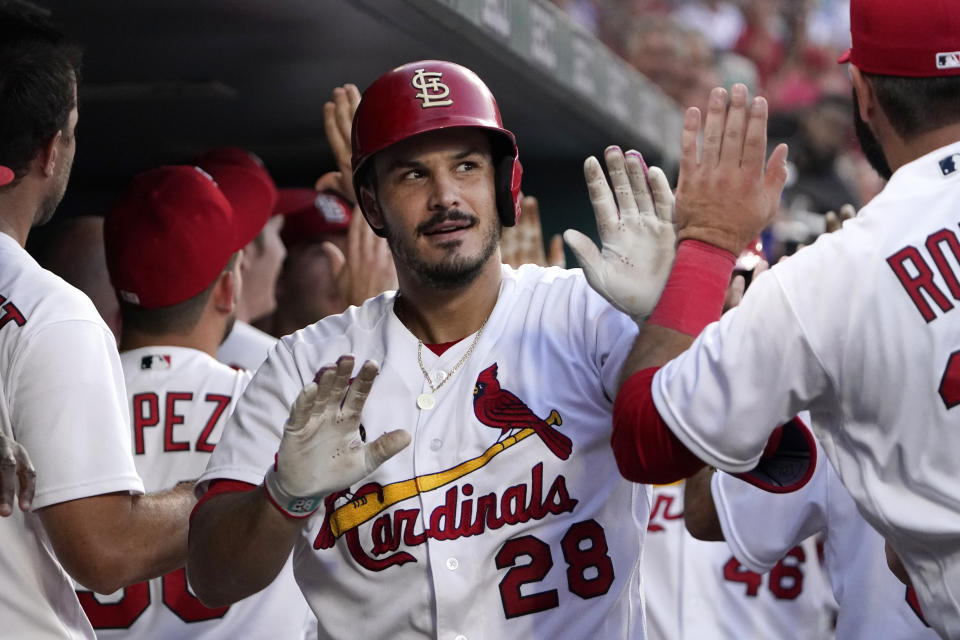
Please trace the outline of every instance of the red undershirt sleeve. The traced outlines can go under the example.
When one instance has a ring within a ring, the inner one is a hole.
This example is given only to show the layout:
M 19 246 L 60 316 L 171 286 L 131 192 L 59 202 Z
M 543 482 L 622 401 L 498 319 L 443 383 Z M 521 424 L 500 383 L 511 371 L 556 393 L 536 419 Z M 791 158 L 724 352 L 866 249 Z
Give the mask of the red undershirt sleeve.
M 617 395 L 613 411 L 613 431 L 611 443 L 620 473 L 627 479 L 636 482 L 650 484 L 669 484 L 693 475 L 706 465 L 686 448 L 675 436 L 659 414 L 652 398 L 651 386 L 654 375 L 659 367 L 639 371 L 626 380 Z
M 198 501 L 191 512 L 190 517 L 190 522 L 198 508 L 212 497 L 222 494 L 236 492 L 247 492 L 255 489 L 257 485 L 235 480 L 223 479 L 218 479 L 210 482 L 206 492 Z

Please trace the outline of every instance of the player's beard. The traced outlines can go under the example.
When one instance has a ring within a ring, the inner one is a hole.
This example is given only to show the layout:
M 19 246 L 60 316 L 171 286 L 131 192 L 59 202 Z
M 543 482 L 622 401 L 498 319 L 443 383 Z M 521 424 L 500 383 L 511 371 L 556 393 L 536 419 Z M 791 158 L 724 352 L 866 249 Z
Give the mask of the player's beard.
M 886 158 L 883 150 L 877 138 L 867 124 L 861 117 L 859 111 L 859 105 L 856 91 L 853 91 L 853 117 L 856 136 L 864 155 L 874 170 L 885 180 L 889 180 L 892 175 L 892 170 Z
M 413 243 L 404 238 L 398 230 L 385 223 L 384 229 L 389 247 L 397 262 L 416 274 L 422 282 L 438 289 L 455 289 L 472 283 L 477 277 L 497 249 L 503 226 L 497 218 L 486 233 L 481 250 L 476 256 L 468 256 L 454 255 L 439 262 L 431 263 L 424 260 L 419 256 Z M 417 233 L 431 226 L 450 220 L 460 220 L 478 223 L 478 218 L 455 209 L 438 213 L 417 227 Z

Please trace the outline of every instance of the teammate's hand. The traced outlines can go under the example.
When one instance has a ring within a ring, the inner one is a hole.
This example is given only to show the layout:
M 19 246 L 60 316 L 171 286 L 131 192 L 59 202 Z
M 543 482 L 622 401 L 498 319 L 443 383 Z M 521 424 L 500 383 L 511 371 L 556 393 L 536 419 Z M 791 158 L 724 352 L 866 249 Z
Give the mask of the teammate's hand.
M 574 253 L 592 287 L 615 307 L 628 314 L 637 322 L 644 321 L 654 307 L 665 284 L 675 256 L 675 231 L 672 218 L 674 199 L 665 175 L 657 166 L 647 170 L 639 153 L 630 150 L 625 156 L 619 147 L 611 146 L 605 150 L 605 160 L 614 192 L 610 188 L 598 161 L 592 156 L 585 161 L 584 172 L 602 246 L 600 251 L 586 235 L 574 230 L 566 230 L 564 239 Z
M 14 495 L 16 494 L 19 506 L 22 511 L 29 511 L 35 492 L 36 471 L 24 447 L 10 437 L 0 434 L 0 517 L 7 517 L 13 513 L 14 505 Z
M 538 202 L 536 198 L 531 196 L 521 196 L 521 214 L 515 226 L 504 228 L 500 243 L 502 261 L 515 268 L 525 264 L 534 264 L 545 267 L 552 266 L 565 267 L 565 259 L 563 252 L 562 240 L 557 234 L 551 239 L 550 254 L 544 251 L 543 234 Z
M 357 203 L 357 198 L 353 188 L 351 158 L 352 152 L 351 143 L 352 121 L 362 95 L 354 84 L 347 84 L 332 91 L 332 100 L 325 103 L 323 109 L 325 133 L 337 164 L 341 180 L 340 186 L 335 189 L 352 203 Z
M 385 461 L 407 446 L 410 440 L 409 432 L 402 430 L 387 432 L 372 442 L 365 444 L 360 427 L 361 412 L 379 369 L 374 361 L 366 361 L 352 382 L 350 378 L 354 363 L 353 356 L 340 356 L 336 364 L 322 368 L 317 374 L 317 378 L 303 389 L 293 406 L 280 443 L 276 465 L 267 472 L 265 486 L 275 505 L 287 514 L 297 517 L 306 517 L 318 508 L 324 496 L 357 482 L 379 467 Z
M 746 286 L 746 280 L 744 276 L 738 273 L 731 280 L 726 292 L 723 307 L 724 313 L 730 309 L 739 305 L 745 292 Z M 770 268 L 766 260 L 760 260 L 751 272 L 751 283 L 755 281 L 758 276 Z
M 702 157 L 698 158 L 698 140 L 700 129 L 700 111 L 696 108 L 687 109 L 684 120 L 679 180 L 676 198 L 676 218 L 679 240 L 696 239 L 726 250 L 736 256 L 769 222 L 775 213 L 786 178 L 787 145 L 779 144 L 764 167 L 767 136 L 767 102 L 758 96 L 749 102 L 746 85 L 736 84 L 731 89 L 729 110 L 727 106 L 727 91 L 718 87 L 711 92 L 703 132 Z
M 852 204 L 845 204 L 840 208 L 839 215 L 832 210 L 825 213 L 825 233 L 832 233 L 840 229 L 846 221 L 855 217 L 856 211 Z
M 355 206 L 352 213 L 347 233 L 346 255 L 334 243 L 327 241 L 320 244 L 329 261 L 339 294 L 346 304 L 360 306 L 366 299 L 377 296 L 385 291 L 397 289 L 398 283 L 394 262 L 386 239 L 376 235 L 367 223 L 359 208 Z

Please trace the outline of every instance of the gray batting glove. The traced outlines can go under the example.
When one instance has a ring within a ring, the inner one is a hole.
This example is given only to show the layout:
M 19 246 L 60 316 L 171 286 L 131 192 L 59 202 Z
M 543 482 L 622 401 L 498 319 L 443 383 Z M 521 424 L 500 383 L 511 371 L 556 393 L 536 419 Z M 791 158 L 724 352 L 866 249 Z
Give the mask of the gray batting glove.
M 669 276 L 676 250 L 676 233 L 673 221 L 674 196 L 663 172 L 657 167 L 646 168 L 639 153 L 630 150 L 625 156 L 619 147 L 611 146 L 605 150 L 605 161 L 613 188 L 612 193 L 597 158 L 591 156 L 585 161 L 584 172 L 602 246 L 599 250 L 590 238 L 576 230 L 566 230 L 564 239 L 575 255 L 590 285 L 616 308 L 631 316 L 638 324 L 643 322 L 652 311 Z
M 276 464 L 267 472 L 264 484 L 273 505 L 291 517 L 306 518 L 318 509 L 326 495 L 358 482 L 410 443 L 410 434 L 403 430 L 389 431 L 370 443 L 365 443 L 360 432 L 361 413 L 370 390 L 379 370 L 377 363 L 367 360 L 351 383 L 350 377 L 354 366 L 354 357 L 346 355 L 340 357 L 335 365 L 322 368 L 315 381 L 305 386 L 294 403 L 280 443 Z

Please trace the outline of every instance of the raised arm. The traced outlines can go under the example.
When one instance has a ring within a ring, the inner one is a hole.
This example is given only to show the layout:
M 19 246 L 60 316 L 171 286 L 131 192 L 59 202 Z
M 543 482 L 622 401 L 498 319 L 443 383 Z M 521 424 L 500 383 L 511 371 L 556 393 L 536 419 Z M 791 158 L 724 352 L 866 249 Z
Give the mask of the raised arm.
M 758 96 L 749 102 L 745 85 L 737 84 L 732 89 L 728 108 L 726 91 L 720 87 L 712 90 L 703 130 L 702 157 L 699 152 L 700 112 L 695 108 L 688 109 L 684 120 L 680 171 L 676 200 L 678 254 L 665 289 L 650 319 L 642 329 L 623 369 L 622 380 L 648 368 L 661 366 L 686 350 L 704 327 L 719 318 L 725 294 L 736 258 L 749 241 L 759 234 L 775 213 L 786 177 L 786 145 L 778 145 L 765 166 L 766 134 L 768 113 L 766 101 Z
M 367 299 L 397 288 L 397 278 L 392 255 L 385 239 L 377 236 L 366 222 L 357 204 L 357 197 L 354 191 L 351 164 L 352 150 L 351 146 L 352 122 L 361 98 L 358 88 L 353 83 L 334 88 L 330 101 L 324 104 L 324 125 L 327 139 L 337 164 L 338 171 L 326 174 L 318 179 L 316 186 L 318 190 L 330 188 L 342 195 L 354 207 L 347 235 L 345 252 L 332 242 L 326 241 L 321 247 L 329 259 L 339 293 L 346 304 L 359 306 Z
M 354 366 L 353 356 L 342 356 L 336 364 L 321 369 L 315 382 L 308 384 L 295 401 L 281 439 L 275 466 L 268 471 L 262 485 L 249 492 L 224 494 L 213 497 L 198 506 L 191 522 L 187 571 L 191 584 L 202 601 L 209 606 L 223 606 L 255 593 L 269 584 L 281 569 L 301 530 L 329 493 L 362 479 L 407 445 L 411 436 L 404 430 L 387 432 L 371 443 L 364 442 L 359 428 L 362 409 L 378 371 L 376 363 L 367 360 L 351 383 L 350 377 Z

